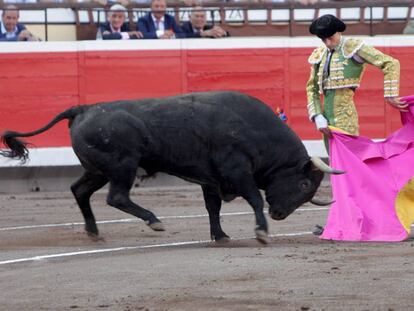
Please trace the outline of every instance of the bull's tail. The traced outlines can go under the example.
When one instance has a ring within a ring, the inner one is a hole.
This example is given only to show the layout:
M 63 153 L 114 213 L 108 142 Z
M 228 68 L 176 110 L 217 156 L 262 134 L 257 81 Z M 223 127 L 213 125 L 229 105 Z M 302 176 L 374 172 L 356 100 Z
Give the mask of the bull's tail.
M 37 130 L 30 132 L 23 133 L 12 131 L 7 131 L 2 134 L 0 138 L 5 147 L 11 150 L 0 150 L 0 155 L 6 157 L 20 160 L 24 163 L 28 158 L 28 154 L 27 143 L 23 141 L 18 139 L 18 137 L 31 137 L 46 131 L 52 127 L 57 123 L 65 119 L 72 121 L 79 114 L 86 110 L 88 106 L 77 106 L 66 110 L 59 114 L 51 121 L 43 127 Z

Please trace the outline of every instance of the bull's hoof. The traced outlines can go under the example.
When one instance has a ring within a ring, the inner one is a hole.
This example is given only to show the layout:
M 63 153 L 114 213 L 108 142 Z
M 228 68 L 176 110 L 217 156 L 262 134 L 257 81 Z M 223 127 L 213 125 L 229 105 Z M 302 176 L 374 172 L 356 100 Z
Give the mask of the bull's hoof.
M 313 235 L 317 236 L 321 236 L 323 233 L 324 229 L 325 228 L 319 225 L 315 225 L 313 229 L 312 230 Z
M 97 232 L 86 231 L 87 235 L 91 238 L 94 238 L 99 237 L 99 233 Z
M 148 225 L 152 230 L 157 231 L 165 231 L 165 228 L 162 222 L 156 222 L 152 223 L 148 224 Z
M 99 236 L 99 232 L 97 227 L 94 223 L 93 225 L 85 225 L 85 230 L 89 237 L 94 238 Z
M 220 238 L 214 238 L 214 241 L 219 244 L 224 244 L 229 243 L 231 239 L 229 238 L 231 237 L 225 236 L 224 236 Z
M 99 235 L 99 231 L 95 222 L 91 222 L 91 223 L 86 222 L 84 228 L 88 235 Z
M 255 230 L 256 238 L 260 243 L 265 244 L 265 245 L 270 243 L 270 240 L 266 231 L 258 229 L 259 230 Z
M 104 239 L 104 238 L 100 236 L 98 232 L 93 232 L 87 231 L 87 234 L 90 239 L 95 242 L 103 241 Z

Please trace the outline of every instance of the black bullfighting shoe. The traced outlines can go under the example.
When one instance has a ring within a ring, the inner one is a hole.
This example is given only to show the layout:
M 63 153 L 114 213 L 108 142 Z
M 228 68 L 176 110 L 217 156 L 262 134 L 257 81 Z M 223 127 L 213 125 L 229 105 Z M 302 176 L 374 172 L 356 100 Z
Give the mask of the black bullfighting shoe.
M 313 235 L 318 236 L 322 235 L 324 230 L 324 227 L 323 227 L 319 225 L 315 225 L 312 230 Z

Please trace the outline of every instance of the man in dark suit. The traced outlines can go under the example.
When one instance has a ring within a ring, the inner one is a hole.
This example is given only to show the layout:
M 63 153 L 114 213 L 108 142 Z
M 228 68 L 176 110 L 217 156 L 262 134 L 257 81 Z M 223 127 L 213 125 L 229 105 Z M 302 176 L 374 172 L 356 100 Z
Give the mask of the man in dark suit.
M 202 7 L 198 6 L 193 8 L 190 15 L 190 21 L 183 23 L 181 27 L 187 38 L 220 38 L 229 36 L 229 33 L 220 27 L 216 26 L 208 25 L 207 20 L 206 11 Z
M 151 0 L 151 12 L 138 19 L 137 30 L 143 33 L 144 39 L 166 39 L 181 38 L 185 38 L 185 35 L 177 24 L 173 16 L 166 14 L 166 9 L 167 7 L 166 0 Z
M 108 21 L 105 23 L 99 26 L 96 38 L 106 40 L 119 40 L 138 39 L 143 38 L 143 34 L 138 31 L 131 31 L 128 23 L 126 23 L 126 8 L 119 4 L 115 4 L 110 7 L 108 14 Z
M 39 41 L 39 39 L 28 31 L 24 25 L 18 22 L 19 16 L 19 12 L 18 8 L 14 5 L 8 5 L 4 7 L 2 14 L 2 19 L 0 25 L 0 41 Z

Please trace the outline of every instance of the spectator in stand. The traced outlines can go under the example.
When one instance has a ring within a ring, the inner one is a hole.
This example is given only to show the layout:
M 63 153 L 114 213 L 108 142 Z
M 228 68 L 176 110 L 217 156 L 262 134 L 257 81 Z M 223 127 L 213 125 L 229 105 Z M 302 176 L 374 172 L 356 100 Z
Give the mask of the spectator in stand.
M 187 38 L 220 38 L 229 36 L 229 33 L 220 27 L 218 26 L 207 25 L 207 17 L 206 12 L 201 6 L 197 6 L 192 9 L 190 17 L 190 21 L 183 23 L 181 27 Z
M 185 35 L 181 29 L 177 24 L 174 17 L 166 13 L 167 5 L 165 0 L 151 0 L 151 11 L 144 16 L 139 18 L 137 27 L 139 31 L 143 33 L 145 39 L 166 39 L 181 38 L 185 38 Z
M 19 15 L 19 11 L 16 5 L 8 5 L 4 7 L 2 14 L 2 18 L 0 28 L 0 41 L 40 41 L 40 39 L 32 34 L 31 32 L 26 29 L 25 25 L 18 23 Z
M 139 39 L 143 38 L 143 34 L 138 31 L 131 31 L 128 23 L 126 23 L 126 8 L 120 4 L 115 4 L 110 7 L 108 14 L 108 21 L 105 23 L 99 26 L 97 34 L 96 39 L 111 40 L 118 40 Z

